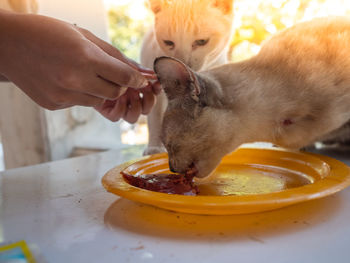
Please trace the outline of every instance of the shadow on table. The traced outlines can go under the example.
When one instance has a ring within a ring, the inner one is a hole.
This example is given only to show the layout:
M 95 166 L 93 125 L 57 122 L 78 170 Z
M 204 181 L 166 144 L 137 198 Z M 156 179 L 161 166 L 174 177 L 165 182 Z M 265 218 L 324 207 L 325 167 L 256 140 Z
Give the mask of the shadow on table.
M 154 207 L 133 202 L 122 198 L 113 203 L 108 209 L 104 216 L 104 220 L 105 224 L 108 228 L 122 230 L 143 235 L 154 236 L 160 238 L 167 238 L 189 240 L 222 242 L 240 240 L 249 240 L 261 243 L 265 243 L 264 238 L 301 231 L 307 231 L 308 229 L 318 227 L 329 220 L 339 212 L 342 207 L 342 200 L 338 194 L 318 200 L 311 201 L 281 209 L 268 212 L 245 215 L 217 216 L 210 216 L 186 214 L 169 211 Z

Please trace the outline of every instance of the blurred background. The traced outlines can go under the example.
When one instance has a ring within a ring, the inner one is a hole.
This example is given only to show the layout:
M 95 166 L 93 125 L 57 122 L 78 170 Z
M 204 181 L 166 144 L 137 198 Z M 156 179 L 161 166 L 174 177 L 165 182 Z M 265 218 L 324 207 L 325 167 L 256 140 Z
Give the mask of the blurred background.
M 318 17 L 333 15 L 350 15 L 350 0 L 234 0 L 234 8 L 233 36 L 230 46 L 228 57 L 230 61 L 239 61 L 250 57 L 258 53 L 262 43 L 272 35 L 298 22 L 305 21 Z M 139 61 L 139 53 L 142 42 L 142 38 L 145 33 L 152 25 L 153 19 L 153 15 L 147 7 L 147 1 L 141 0 L 106 0 L 104 1 L 108 14 L 108 34 L 113 45 L 117 47 L 134 60 Z M 121 141 L 125 144 L 143 144 L 147 143 L 147 125 L 144 117 L 137 124 L 131 125 L 121 121 Z
M 152 25 L 153 16 L 147 6 L 147 1 L 141 0 L 47 0 L 38 0 L 39 13 L 62 19 L 88 29 L 101 38 L 110 42 L 129 57 L 139 62 L 139 54 L 143 36 Z M 74 107 L 70 109 L 53 112 L 45 111 L 45 122 L 49 147 L 47 160 L 55 160 L 133 145 L 138 145 L 143 148 L 147 142 L 148 135 L 147 130 L 146 117 L 141 117 L 137 123 L 132 125 L 122 121 L 115 123 L 110 122 L 104 119 L 93 110 L 81 107 Z M 228 56 L 231 61 L 237 61 L 248 58 L 259 52 L 262 43 L 272 35 L 298 22 L 310 20 L 315 17 L 334 15 L 350 15 L 350 0 L 235 0 L 235 16 L 233 24 L 233 35 Z M 4 162 L 4 154 L 0 146 L 0 170 L 5 169 Z M 33 163 L 18 163 L 7 165 L 12 168 Z

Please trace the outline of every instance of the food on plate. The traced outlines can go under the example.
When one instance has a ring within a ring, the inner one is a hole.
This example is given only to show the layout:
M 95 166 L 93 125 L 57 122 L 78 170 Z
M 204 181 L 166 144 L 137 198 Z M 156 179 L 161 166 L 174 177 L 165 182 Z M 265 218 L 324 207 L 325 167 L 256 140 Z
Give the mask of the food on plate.
M 195 173 L 193 169 L 191 169 L 185 174 L 151 174 L 133 175 L 126 173 L 122 171 L 121 173 L 126 181 L 133 186 L 152 191 L 171 194 L 190 195 L 194 196 L 199 194 L 199 191 L 197 187 L 193 182 L 193 180 Z

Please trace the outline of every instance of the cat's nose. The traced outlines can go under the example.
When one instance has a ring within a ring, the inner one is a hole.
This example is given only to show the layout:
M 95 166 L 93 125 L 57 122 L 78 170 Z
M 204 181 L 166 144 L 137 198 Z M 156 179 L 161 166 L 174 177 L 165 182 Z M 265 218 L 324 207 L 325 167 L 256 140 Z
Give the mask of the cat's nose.
M 169 161 L 169 165 L 170 171 L 176 173 L 176 172 L 171 162 L 172 161 Z

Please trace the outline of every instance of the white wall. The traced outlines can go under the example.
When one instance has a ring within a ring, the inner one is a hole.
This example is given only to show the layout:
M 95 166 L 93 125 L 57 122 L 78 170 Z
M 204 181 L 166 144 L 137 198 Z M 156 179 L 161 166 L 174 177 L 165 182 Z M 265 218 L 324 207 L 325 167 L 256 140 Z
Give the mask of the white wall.
M 86 28 L 102 39 L 107 40 L 107 25 L 106 12 L 103 4 L 103 0 L 37 0 L 39 5 L 39 13 L 57 18 L 71 23 L 75 23 L 82 27 Z
M 48 122 L 49 136 L 52 160 L 67 158 L 74 146 L 80 147 L 101 148 L 108 149 L 120 146 L 120 131 L 118 123 L 113 123 L 105 119 L 92 109 L 81 107 L 74 107 L 71 109 L 51 112 L 47 110 L 46 114 Z M 50 16 L 72 23 L 75 23 L 81 27 L 85 28 L 104 40 L 108 41 L 106 10 L 104 9 L 103 0 L 38 0 L 39 8 L 39 14 Z

